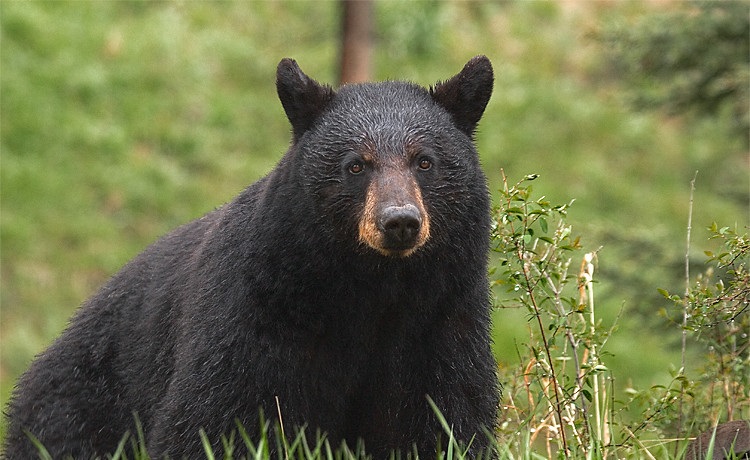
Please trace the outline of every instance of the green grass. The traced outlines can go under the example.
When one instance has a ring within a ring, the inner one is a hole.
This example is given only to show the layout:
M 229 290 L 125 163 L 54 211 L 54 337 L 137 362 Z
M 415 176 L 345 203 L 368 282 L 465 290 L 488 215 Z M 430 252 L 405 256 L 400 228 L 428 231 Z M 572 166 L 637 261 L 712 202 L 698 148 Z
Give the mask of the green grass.
M 216 449 L 202 428 L 197 436 L 201 439 L 205 460 L 221 459 L 226 460 L 263 460 L 268 459 L 291 460 L 365 460 L 373 458 L 366 451 L 365 447 L 361 442 L 349 447 L 346 442 L 333 446 L 325 434 L 310 434 L 304 428 L 296 431 L 294 435 L 287 439 L 282 434 L 284 430 L 279 428 L 279 424 L 274 424 L 272 430 L 270 422 L 264 422 L 261 415 L 261 431 L 258 439 L 253 439 L 239 422 L 232 432 L 222 437 L 221 448 Z M 111 460 L 151 460 L 150 456 L 146 450 L 143 431 L 140 423 L 136 417 L 135 433 L 125 433 L 114 452 L 108 453 L 107 458 Z M 435 411 L 445 431 L 446 445 L 438 455 L 438 459 L 451 460 L 469 459 L 467 446 L 462 445 L 453 437 L 452 430 L 433 402 L 429 400 L 430 405 Z M 37 449 L 41 460 L 49 460 L 53 458 L 42 443 L 34 435 L 28 435 Z M 393 455 L 393 460 L 408 459 L 418 460 L 416 453 L 400 452 Z M 488 459 L 488 453 L 484 452 L 477 456 L 476 460 Z M 246 449 L 247 454 L 237 454 L 240 448 Z M 504 456 L 500 458 L 514 458 L 511 456 Z
M 308 74 L 324 82 L 335 82 L 337 59 L 337 4 L 333 2 L 29 2 L 0 2 L 0 404 L 5 405 L 18 373 L 60 332 L 73 310 L 127 261 L 163 233 L 218 206 L 271 169 L 288 145 L 290 131 L 275 93 L 274 70 L 281 57 L 295 57 Z M 608 344 L 612 367 L 623 383 L 641 387 L 669 382 L 669 368 L 679 363 L 679 333 L 665 328 L 656 312 L 667 304 L 656 288 L 680 292 L 690 179 L 699 170 L 693 215 L 695 264 L 709 246 L 704 228 L 714 221 L 741 226 L 749 224 L 747 150 L 722 120 L 698 121 L 632 110 L 617 84 L 601 80 L 601 49 L 591 35 L 613 21 L 632 21 L 653 11 L 646 3 L 592 4 L 578 9 L 550 2 L 489 3 L 381 2 L 377 3 L 376 79 L 405 78 L 427 85 L 454 74 L 473 54 L 488 54 L 496 69 L 495 90 L 476 140 L 493 190 L 501 188 L 501 167 L 512 179 L 538 172 L 536 191 L 558 203 L 576 199 L 569 219 L 591 248 L 603 246 L 599 254 L 598 312 L 606 326 L 621 314 L 619 328 Z M 516 365 L 515 344 L 527 342 L 527 314 L 519 309 L 495 310 L 495 351 L 502 367 Z

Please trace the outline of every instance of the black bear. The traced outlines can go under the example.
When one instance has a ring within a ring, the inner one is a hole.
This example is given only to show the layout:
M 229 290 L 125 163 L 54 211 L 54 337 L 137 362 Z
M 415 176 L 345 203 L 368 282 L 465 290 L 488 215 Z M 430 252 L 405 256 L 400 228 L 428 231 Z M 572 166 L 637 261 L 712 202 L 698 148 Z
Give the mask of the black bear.
M 252 438 L 261 432 L 259 411 L 272 421 L 280 417 L 288 437 L 297 428 L 325 433 L 332 445 L 362 443 L 369 454 L 385 459 L 394 450 L 433 458 L 448 438 L 429 402 L 433 400 L 459 441 L 471 444 L 472 456 L 489 447 L 499 395 L 490 343 L 490 299 L 487 272 L 490 232 L 490 196 L 472 139 L 493 89 L 491 61 L 482 55 L 469 61 L 459 74 L 429 89 L 398 81 L 347 85 L 335 90 L 308 78 L 291 58 L 282 60 L 277 68 L 277 92 L 292 127 L 291 147 L 267 176 L 246 188 L 234 201 L 169 233 L 131 261 L 82 306 L 61 336 L 35 360 L 18 382 L 8 408 L 9 426 L 4 448 L 8 459 L 34 459 L 36 450 L 27 434 L 35 436 L 55 458 L 87 459 L 113 452 L 126 431 L 134 432 L 134 413 L 140 422 L 151 458 L 201 458 L 205 454 L 199 430 L 219 454 L 223 437 L 242 425 Z

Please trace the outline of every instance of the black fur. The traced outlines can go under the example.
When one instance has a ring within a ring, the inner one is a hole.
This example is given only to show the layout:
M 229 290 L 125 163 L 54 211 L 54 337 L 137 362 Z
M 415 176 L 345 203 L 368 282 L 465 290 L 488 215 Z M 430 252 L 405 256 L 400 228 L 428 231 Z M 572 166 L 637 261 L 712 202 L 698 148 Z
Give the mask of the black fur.
M 35 450 L 23 430 L 33 433 L 56 459 L 68 454 L 79 460 L 112 452 L 124 433 L 133 430 L 133 413 L 138 414 L 152 458 L 202 458 L 201 427 L 220 453 L 220 435 L 232 432 L 238 419 L 252 436 L 259 432 L 259 409 L 275 421 L 277 396 L 287 434 L 306 424 L 308 432 L 325 431 L 334 446 L 344 439 L 351 447 L 361 438 L 368 452 L 382 459 L 394 448 L 433 457 L 442 430 L 426 399 L 432 397 L 460 441 L 474 440 L 475 453 L 489 445 L 484 430 L 494 427 L 498 394 L 489 335 L 489 292 L 487 275 L 490 223 L 488 190 L 471 137 L 492 91 L 492 67 L 486 57 L 471 60 L 461 73 L 430 91 L 410 83 L 392 82 L 345 86 L 336 92 L 309 79 L 292 60 L 281 60 L 277 74 L 278 93 L 293 129 L 293 143 L 274 170 L 223 207 L 164 236 L 129 263 L 78 310 L 65 332 L 38 358 L 18 382 L 8 409 L 9 428 L 4 448 L 8 459 L 35 458 Z M 413 175 L 432 225 L 426 243 L 407 257 L 384 256 L 358 241 L 358 225 L 371 176 L 396 170 Z M 346 168 L 352 158 L 361 156 L 364 144 L 375 157 L 366 174 L 352 175 Z M 406 146 L 433 161 L 428 171 L 412 170 Z

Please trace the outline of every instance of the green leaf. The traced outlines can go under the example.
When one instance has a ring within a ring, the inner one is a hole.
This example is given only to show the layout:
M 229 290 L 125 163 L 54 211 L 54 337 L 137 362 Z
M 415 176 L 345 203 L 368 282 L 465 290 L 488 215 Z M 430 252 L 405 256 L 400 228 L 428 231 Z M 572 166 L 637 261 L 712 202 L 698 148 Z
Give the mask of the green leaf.
M 214 453 L 212 449 L 211 444 L 206 433 L 202 427 L 199 431 L 199 434 L 204 451 L 208 460 L 214 460 L 215 458 Z
M 539 221 L 540 227 L 542 231 L 542 232 L 547 233 L 548 231 L 548 225 L 546 219 L 542 218 L 540 218 Z
M 52 460 L 52 457 L 42 443 L 30 432 L 24 429 L 24 432 L 29 439 L 37 450 L 37 455 L 40 459 L 45 460 Z

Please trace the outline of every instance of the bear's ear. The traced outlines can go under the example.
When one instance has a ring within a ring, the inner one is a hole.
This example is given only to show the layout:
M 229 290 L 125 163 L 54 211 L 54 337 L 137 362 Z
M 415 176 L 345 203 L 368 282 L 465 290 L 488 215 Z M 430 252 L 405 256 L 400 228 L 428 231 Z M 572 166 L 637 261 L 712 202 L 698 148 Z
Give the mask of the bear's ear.
M 470 60 L 458 74 L 444 82 L 438 82 L 434 88 L 430 88 L 430 93 L 433 99 L 450 113 L 456 126 L 472 138 L 474 131 L 484 111 L 492 93 L 493 85 L 493 71 L 491 63 L 486 56 L 477 56 Z
M 294 59 L 285 58 L 280 61 L 277 68 L 276 82 L 278 95 L 287 116 L 292 126 L 294 143 L 311 127 L 315 120 L 326 107 L 335 94 L 332 88 L 318 83 L 304 74 Z

